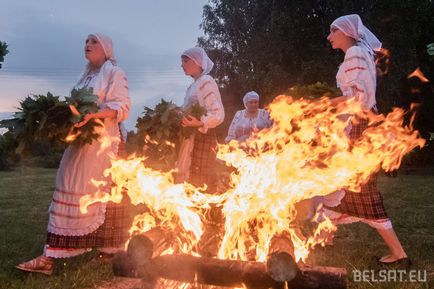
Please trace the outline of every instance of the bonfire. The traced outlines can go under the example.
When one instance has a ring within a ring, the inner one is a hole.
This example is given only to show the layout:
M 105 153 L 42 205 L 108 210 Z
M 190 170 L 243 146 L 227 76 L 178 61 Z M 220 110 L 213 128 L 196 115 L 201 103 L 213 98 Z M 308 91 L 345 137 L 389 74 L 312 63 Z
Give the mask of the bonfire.
M 337 229 L 326 216 L 315 216 L 317 227 L 306 237 L 300 235 L 297 225 L 297 204 L 317 196 L 324 196 L 340 189 L 359 191 L 361 186 L 368 181 L 370 175 L 382 169 L 389 171 L 399 168 L 403 156 L 415 148 L 424 146 L 424 141 L 410 126 L 403 126 L 404 110 L 396 109 L 386 116 L 364 110 L 357 102 L 350 100 L 337 106 L 332 106 L 329 99 L 324 97 L 318 100 L 296 99 L 286 96 L 279 96 L 268 106 L 273 123 L 271 128 L 255 133 L 244 143 L 233 142 L 219 146 L 218 157 L 234 168 L 228 187 L 221 195 L 207 195 L 202 188 L 197 188 L 188 183 L 176 184 L 170 172 L 157 171 L 143 165 L 144 158 L 131 157 L 125 160 L 113 160 L 112 167 L 104 173 L 116 184 L 109 195 L 102 192 L 81 199 L 81 209 L 85 215 L 87 206 L 97 202 L 120 202 L 125 190 L 134 205 L 146 204 L 146 212 L 137 216 L 131 229 L 131 238 L 125 252 L 115 259 L 114 268 L 116 274 L 143 278 L 151 282 L 167 282 L 159 287 L 187 288 L 199 284 L 245 288 L 279 288 L 283 286 L 299 288 L 345 288 L 345 269 L 305 265 L 306 260 L 314 247 L 325 243 L 323 231 L 329 234 Z M 220 234 L 217 257 L 200 256 L 199 243 L 207 228 L 204 223 L 205 215 L 211 208 L 221 210 L 223 217 L 216 235 Z M 355 123 L 359 119 L 369 120 L 369 126 L 360 139 L 350 140 L 347 134 L 348 127 Z M 96 180 L 95 185 L 103 187 L 108 184 Z

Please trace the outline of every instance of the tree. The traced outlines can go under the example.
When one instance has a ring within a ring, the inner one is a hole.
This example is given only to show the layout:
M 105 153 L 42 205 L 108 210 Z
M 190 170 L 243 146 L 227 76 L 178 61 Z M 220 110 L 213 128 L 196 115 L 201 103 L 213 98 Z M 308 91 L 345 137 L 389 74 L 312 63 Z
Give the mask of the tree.
M 8 45 L 4 42 L 0 41 L 0 69 L 2 66 L 1 62 L 5 61 L 4 60 L 4 56 L 10 52 L 7 49 Z
M 361 16 L 366 26 L 373 31 L 390 51 L 392 62 L 388 79 L 392 84 L 389 93 L 397 97 L 399 89 L 399 80 L 410 73 L 421 63 L 425 63 L 426 45 L 433 42 L 434 20 L 434 1 L 430 0 L 411 1 L 397 0 L 384 1 L 366 0 L 355 1 L 345 0 L 328 1 L 322 0 L 237 0 L 210 0 L 209 4 L 204 7 L 202 27 L 205 36 L 199 39 L 199 44 L 208 50 L 216 64 L 215 74 L 220 84 L 232 87 L 240 96 L 245 91 L 256 90 L 270 99 L 294 85 L 310 84 L 319 81 L 334 84 L 337 68 L 342 58 L 341 52 L 332 51 L 326 38 L 329 32 L 329 25 L 336 18 L 342 15 L 356 13 Z

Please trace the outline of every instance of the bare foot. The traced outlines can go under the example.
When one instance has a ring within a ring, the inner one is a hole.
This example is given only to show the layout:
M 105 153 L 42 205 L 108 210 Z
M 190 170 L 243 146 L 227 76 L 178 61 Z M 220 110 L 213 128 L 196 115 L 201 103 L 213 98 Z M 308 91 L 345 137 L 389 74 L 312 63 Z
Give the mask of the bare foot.
M 385 256 L 384 256 L 379 259 L 380 262 L 385 263 L 389 263 L 394 262 L 396 261 L 407 257 L 406 255 L 402 256 L 395 256 L 390 254 Z

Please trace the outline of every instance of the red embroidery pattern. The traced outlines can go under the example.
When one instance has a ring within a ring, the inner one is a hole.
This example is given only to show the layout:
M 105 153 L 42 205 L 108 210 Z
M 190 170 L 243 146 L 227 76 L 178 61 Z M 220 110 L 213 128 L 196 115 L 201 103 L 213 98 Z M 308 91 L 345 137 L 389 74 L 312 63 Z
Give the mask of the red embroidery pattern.
M 350 71 L 359 69 L 360 70 L 367 70 L 367 68 L 358 66 L 357 67 L 353 67 L 346 70 L 345 71 L 345 72 L 349 72 Z
M 356 56 L 351 56 L 353 57 L 349 57 L 345 59 L 345 62 L 348 62 L 354 59 L 357 59 L 362 61 L 367 62 L 365 58 L 364 57 Z

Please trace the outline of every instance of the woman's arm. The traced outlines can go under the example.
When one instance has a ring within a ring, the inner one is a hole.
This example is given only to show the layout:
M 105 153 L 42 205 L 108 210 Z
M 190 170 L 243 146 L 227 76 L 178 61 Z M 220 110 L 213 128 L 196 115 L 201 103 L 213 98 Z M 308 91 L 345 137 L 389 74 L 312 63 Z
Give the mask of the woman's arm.
M 209 76 L 205 76 L 202 81 L 198 85 L 198 101 L 201 106 L 205 107 L 206 111 L 206 115 L 201 117 L 200 121 L 203 123 L 203 127 L 200 128 L 201 132 L 205 133 L 210 128 L 215 128 L 223 122 L 224 118 L 224 110 L 219 90 L 217 85 L 214 79 Z
M 130 100 L 128 92 L 128 82 L 124 72 L 119 68 L 115 68 L 112 73 L 112 77 L 109 85 L 107 89 L 106 88 L 107 93 L 104 102 L 102 103 L 98 112 L 85 115 L 82 121 L 76 124 L 75 123 L 75 127 L 80 127 L 84 125 L 93 118 L 103 119 L 106 118 L 113 118 L 120 122 L 127 118 L 130 108 Z
M 128 86 L 128 82 L 125 74 L 122 69 L 116 67 L 113 72 L 111 81 L 108 88 L 105 100 L 100 107 L 100 111 L 113 110 L 117 112 L 116 116 L 115 116 L 118 122 L 125 120 L 128 116 L 131 104 L 129 95 Z
M 344 96 L 349 97 L 355 97 L 356 100 L 362 103 L 363 107 L 370 109 L 375 103 L 375 89 L 376 69 L 372 59 L 366 51 L 365 53 L 362 47 L 354 46 L 347 51 L 343 65 L 344 68 L 345 82 L 342 86 L 344 87 L 343 92 Z

